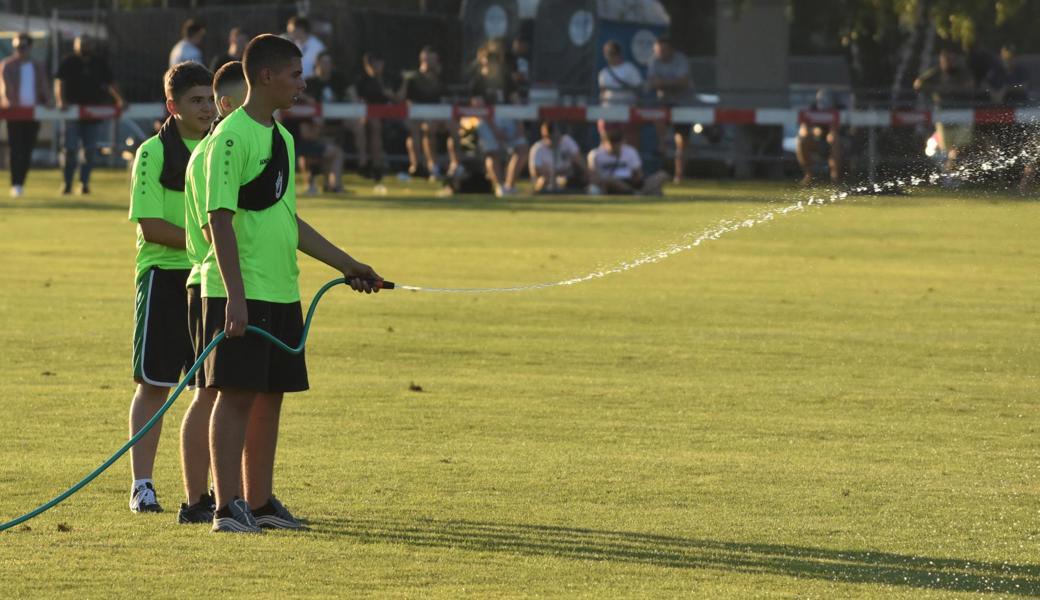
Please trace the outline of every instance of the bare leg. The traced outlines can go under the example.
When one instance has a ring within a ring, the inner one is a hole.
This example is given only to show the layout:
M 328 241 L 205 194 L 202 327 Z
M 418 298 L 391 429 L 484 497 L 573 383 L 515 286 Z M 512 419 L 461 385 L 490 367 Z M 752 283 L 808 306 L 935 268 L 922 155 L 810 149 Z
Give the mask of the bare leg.
M 843 149 L 841 145 L 841 141 L 834 131 L 830 131 L 828 135 L 827 139 L 831 149 L 828 164 L 831 181 L 834 183 L 839 183 L 841 179 L 841 172 L 843 161 Z
M 358 155 L 358 165 L 364 165 L 370 161 L 369 147 L 367 137 L 366 119 L 362 119 L 352 124 L 351 129 Z
M 684 176 L 686 157 L 687 137 L 684 133 L 678 132 L 674 135 L 676 150 L 674 161 L 674 182 L 679 183 L 683 180 Z
M 433 140 L 436 134 L 436 128 L 431 124 L 423 128 L 422 137 L 422 147 L 425 157 L 427 170 L 432 174 L 436 168 L 436 156 L 433 149 Z
M 485 166 L 487 178 L 490 181 L 497 192 L 502 186 L 502 177 L 500 173 L 500 160 L 495 155 L 489 155 L 485 157 Z
M 324 157 L 326 177 L 325 191 L 337 192 L 342 190 L 341 182 L 343 169 L 344 157 L 343 150 L 336 144 L 330 142 L 326 144 Z
M 250 418 L 251 409 L 257 394 L 251 391 L 231 389 L 221 389 L 214 406 L 210 427 L 210 451 L 213 465 L 216 502 L 218 508 L 226 507 L 240 491 L 242 483 L 242 460 L 247 428 Z
M 796 156 L 803 173 L 802 185 L 809 185 L 813 180 L 811 168 L 811 161 L 816 152 L 816 146 L 815 142 L 810 135 L 805 125 L 802 124 L 796 144 Z
M 417 149 L 418 142 L 417 141 L 421 134 L 421 124 L 417 122 L 409 122 L 409 135 L 406 140 L 406 147 L 409 160 L 409 172 L 413 173 L 417 171 L 419 163 L 418 148 Z
M 256 509 L 268 503 L 273 493 L 273 474 L 283 394 L 258 394 L 253 404 L 245 437 L 245 451 L 243 455 L 245 499 L 252 509 Z
M 513 152 L 508 163 L 505 178 L 505 187 L 512 189 L 514 186 L 519 174 L 526 165 L 527 159 L 527 150 L 523 146 Z
M 141 430 L 144 426 L 158 411 L 166 400 L 169 389 L 144 383 L 139 383 L 131 404 L 129 420 L 129 429 L 131 437 Z M 163 421 L 159 420 L 152 428 L 131 450 L 132 479 L 152 479 L 155 459 Z
M 193 401 L 185 413 L 181 430 L 181 454 L 183 475 L 187 504 L 191 505 L 197 503 L 200 497 L 208 492 L 208 478 L 210 471 L 210 457 L 209 438 L 210 420 L 217 395 L 217 389 L 198 388 Z

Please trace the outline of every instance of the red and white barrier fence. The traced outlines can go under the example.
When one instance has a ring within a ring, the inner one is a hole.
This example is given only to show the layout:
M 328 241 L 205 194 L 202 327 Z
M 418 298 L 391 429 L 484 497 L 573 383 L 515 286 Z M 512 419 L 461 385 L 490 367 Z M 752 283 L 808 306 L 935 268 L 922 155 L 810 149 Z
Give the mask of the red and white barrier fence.
M 845 125 L 863 127 L 900 127 L 939 122 L 955 124 L 1007 124 L 1040 121 L 1040 107 L 955 109 L 934 111 L 920 110 L 838 110 L 816 111 L 781 108 L 654 107 L 502 105 L 483 107 L 443 104 L 405 104 L 373 105 L 342 103 L 298 105 L 282 113 L 283 118 L 379 119 L 449 120 L 463 117 L 500 118 L 533 121 L 541 120 L 594 122 L 600 120 L 621 123 L 725 124 L 792 125 L 803 123 L 818 125 Z M 0 120 L 22 121 L 26 120 L 61 121 L 80 119 L 111 119 L 117 117 L 136 119 L 161 118 L 165 113 L 165 105 L 158 103 L 130 105 L 120 110 L 113 106 L 95 105 L 82 105 L 61 110 L 45 107 L 0 109 Z

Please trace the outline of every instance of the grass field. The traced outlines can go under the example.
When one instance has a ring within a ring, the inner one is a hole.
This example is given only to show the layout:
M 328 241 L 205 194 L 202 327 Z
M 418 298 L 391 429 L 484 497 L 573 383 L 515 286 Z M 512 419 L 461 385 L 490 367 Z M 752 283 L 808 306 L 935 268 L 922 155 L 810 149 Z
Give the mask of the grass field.
M 435 597 L 952 598 L 1040 596 L 1040 352 L 1040 203 L 1012 199 L 922 192 L 908 197 L 871 198 L 815 209 L 736 233 L 655 265 L 573 287 L 518 294 L 441 295 L 393 291 L 369 298 L 334 290 L 318 311 L 308 351 L 312 390 L 286 402 L 276 482 L 278 496 L 314 526 L 309 533 L 222 537 L 174 521 L 182 496 L 176 435 L 186 401 L 174 405 L 162 435 L 156 480 L 166 514 L 139 516 L 128 513 L 129 466 L 125 459 L 83 491 L 24 527 L 0 534 L 0 597 Z M 93 197 L 58 198 L 56 173 L 33 172 L 27 198 L 0 200 L 0 404 L 0 522 L 36 507 L 95 467 L 124 441 L 131 392 L 133 228 L 126 221 L 126 174 L 99 172 Z M 696 182 L 657 201 L 586 199 L 438 199 L 423 184 L 408 192 L 395 181 L 390 196 L 300 199 L 301 215 L 390 279 L 421 286 L 497 286 L 562 279 L 631 258 L 687 233 L 797 200 L 804 193 L 775 185 Z M 336 273 L 303 257 L 304 300 Z

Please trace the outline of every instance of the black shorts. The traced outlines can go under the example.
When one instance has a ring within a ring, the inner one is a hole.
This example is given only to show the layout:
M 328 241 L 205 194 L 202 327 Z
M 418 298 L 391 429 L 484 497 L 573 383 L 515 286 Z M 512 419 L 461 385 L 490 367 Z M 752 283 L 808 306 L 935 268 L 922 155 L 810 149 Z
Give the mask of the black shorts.
M 153 266 L 138 279 L 136 287 L 135 326 L 132 363 L 135 382 L 162 387 L 174 387 L 178 385 L 182 373 L 186 372 L 195 361 L 188 326 L 188 313 L 185 286 L 190 270 L 165 270 Z
M 267 393 L 298 392 L 309 388 L 304 352 L 293 354 L 284 351 L 256 333 L 248 333 L 243 337 L 223 340 L 210 354 L 205 361 L 205 388 L 230 388 Z M 260 327 L 291 347 L 299 346 L 303 331 L 303 316 L 300 302 L 277 303 L 247 299 L 249 325 Z M 227 300 L 223 298 L 202 298 L 205 339 L 207 344 L 224 329 Z
M 207 343 L 204 333 L 202 297 L 200 284 L 187 286 L 187 298 L 188 326 L 194 353 L 193 364 L 203 352 Z M 196 372 L 192 383 L 196 388 L 205 386 L 205 368 L 203 364 Z

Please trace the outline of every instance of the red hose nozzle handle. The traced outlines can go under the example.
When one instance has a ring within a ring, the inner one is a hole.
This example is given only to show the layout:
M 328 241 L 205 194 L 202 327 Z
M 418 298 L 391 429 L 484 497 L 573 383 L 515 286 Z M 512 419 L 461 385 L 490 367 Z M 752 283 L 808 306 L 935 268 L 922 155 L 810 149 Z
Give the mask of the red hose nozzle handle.
M 366 280 L 373 288 L 383 290 L 390 290 L 395 289 L 396 285 L 394 282 L 386 280 Z M 344 284 L 350 286 L 350 280 L 344 278 Z

